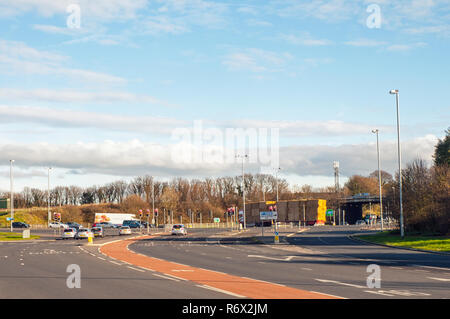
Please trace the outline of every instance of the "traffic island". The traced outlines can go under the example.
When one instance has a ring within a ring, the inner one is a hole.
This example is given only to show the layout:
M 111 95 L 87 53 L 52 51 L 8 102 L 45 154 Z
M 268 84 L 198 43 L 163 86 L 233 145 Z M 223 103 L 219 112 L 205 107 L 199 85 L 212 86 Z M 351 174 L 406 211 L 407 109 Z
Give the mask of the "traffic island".
M 403 238 L 395 232 L 389 231 L 385 231 L 377 234 L 369 235 L 356 235 L 350 236 L 350 238 L 368 243 L 380 245 L 388 247 L 403 249 L 407 249 L 416 251 L 438 253 L 448 255 L 450 255 L 450 236 L 412 235 L 407 235 Z
M 0 232 L 0 241 L 13 241 L 32 240 L 39 239 L 40 237 L 41 236 L 33 235 L 32 235 L 28 238 L 23 238 L 23 234 L 22 233 L 10 232 Z

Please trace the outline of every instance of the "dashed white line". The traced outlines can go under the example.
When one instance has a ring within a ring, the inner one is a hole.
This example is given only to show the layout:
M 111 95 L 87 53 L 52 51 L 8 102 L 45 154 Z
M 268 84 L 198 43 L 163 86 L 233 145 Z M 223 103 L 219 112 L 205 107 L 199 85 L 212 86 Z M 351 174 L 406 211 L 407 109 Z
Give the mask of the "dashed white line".
M 222 293 L 236 297 L 241 298 L 246 298 L 246 297 L 241 295 L 224 290 L 217 288 L 206 285 L 197 285 L 195 286 L 203 288 L 218 292 Z
M 136 268 L 129 266 L 127 266 L 127 268 L 137 271 L 142 272 L 146 272 L 144 270 Z
M 170 280 L 177 281 L 177 282 L 181 280 L 179 280 L 174 278 L 164 276 L 164 275 L 157 274 L 153 274 L 153 275 L 161 278 Z

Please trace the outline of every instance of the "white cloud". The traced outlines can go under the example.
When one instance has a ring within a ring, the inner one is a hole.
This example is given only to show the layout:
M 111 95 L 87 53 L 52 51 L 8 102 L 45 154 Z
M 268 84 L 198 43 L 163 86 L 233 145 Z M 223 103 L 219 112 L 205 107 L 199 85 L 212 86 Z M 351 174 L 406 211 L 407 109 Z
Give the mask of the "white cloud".
M 96 83 L 119 84 L 124 84 L 128 81 L 123 78 L 104 73 L 97 72 L 82 69 L 66 67 L 70 60 L 68 57 L 55 53 L 34 49 L 21 42 L 0 40 L 0 72 L 13 75 L 22 74 L 55 75 Z
M 416 42 L 418 43 L 406 44 L 395 44 L 391 45 L 386 48 L 387 51 L 395 51 L 399 52 L 404 51 L 409 51 L 417 48 L 421 48 L 426 46 L 427 44 L 423 42 Z
M 47 143 L 25 144 L 0 144 L 0 162 L 6 163 L 13 157 L 16 161 L 15 166 L 29 169 L 50 165 L 57 168 L 74 169 L 85 174 L 99 173 L 120 176 L 130 176 L 142 174 L 149 171 L 161 176 L 212 176 L 237 175 L 239 163 L 217 164 L 197 162 L 183 163 L 174 158 L 172 153 L 174 145 L 164 145 L 144 142 L 137 140 L 132 140 L 127 142 L 106 141 L 97 143 L 78 143 L 62 145 L 51 145 Z M 340 161 L 341 175 L 346 176 L 357 174 L 367 175 L 377 169 L 376 144 L 364 144 L 332 146 L 326 145 L 280 147 L 280 166 L 283 170 L 283 174 L 302 176 L 332 176 L 333 172 L 332 167 L 333 161 Z M 402 141 L 402 156 L 404 165 L 419 157 L 431 162 L 434 146 L 437 142 L 437 136 L 427 135 L 416 139 Z M 386 141 L 381 144 L 381 169 L 394 173 L 397 167 L 397 146 L 395 141 Z M 258 163 L 246 165 L 249 172 L 258 173 L 261 168 Z
M 253 72 L 274 72 L 282 70 L 291 59 L 293 58 L 291 54 L 287 53 L 280 53 L 264 50 L 253 48 L 245 49 L 227 55 L 224 59 L 222 63 L 227 66 L 231 70 L 247 70 Z
M 147 95 L 139 95 L 127 92 L 111 91 L 96 91 L 88 92 L 72 90 L 59 90 L 39 89 L 29 90 L 6 88 L 0 88 L 0 98 L 12 100 L 24 100 L 39 101 L 63 103 L 114 103 L 118 102 L 137 103 L 146 103 L 167 106 L 173 106 L 168 103 Z
M 51 17 L 55 15 L 69 15 L 66 10 L 69 5 L 75 3 L 80 6 L 82 19 L 110 21 L 119 21 L 133 19 L 137 16 L 138 11 L 146 7 L 148 0 L 97 0 L 95 1 L 85 0 L 3 0 L 0 3 L 0 11 L 2 16 L 18 16 L 23 15 L 29 12 L 36 12 L 45 17 Z
M 383 46 L 387 45 L 387 42 L 382 41 L 378 41 L 369 39 L 356 39 L 358 40 L 354 40 L 345 42 L 346 45 L 357 47 L 376 47 Z
M 100 113 L 79 111 L 54 109 L 39 107 L 17 106 L 12 106 L 0 105 L 0 115 L 3 119 L 2 124 L 13 123 L 39 123 L 54 127 L 82 127 L 104 129 L 114 131 L 151 132 L 162 134 L 170 134 L 173 129 L 178 126 L 187 124 L 183 121 L 174 119 L 158 117 L 117 115 Z
M 292 44 L 298 45 L 309 46 L 325 46 L 330 45 L 334 42 L 324 39 L 315 39 L 308 33 L 304 33 L 301 35 L 297 35 L 287 34 L 281 35 L 281 38 Z

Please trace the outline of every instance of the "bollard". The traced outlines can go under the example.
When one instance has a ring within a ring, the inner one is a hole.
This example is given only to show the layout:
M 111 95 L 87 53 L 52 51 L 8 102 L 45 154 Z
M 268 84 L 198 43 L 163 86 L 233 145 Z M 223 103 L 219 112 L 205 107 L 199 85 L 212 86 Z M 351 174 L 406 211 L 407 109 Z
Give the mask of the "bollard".
M 93 243 L 93 239 L 91 235 L 89 235 L 88 238 L 88 245 L 92 245 Z
M 279 243 L 279 233 L 277 232 L 275 232 L 274 242 L 277 243 Z

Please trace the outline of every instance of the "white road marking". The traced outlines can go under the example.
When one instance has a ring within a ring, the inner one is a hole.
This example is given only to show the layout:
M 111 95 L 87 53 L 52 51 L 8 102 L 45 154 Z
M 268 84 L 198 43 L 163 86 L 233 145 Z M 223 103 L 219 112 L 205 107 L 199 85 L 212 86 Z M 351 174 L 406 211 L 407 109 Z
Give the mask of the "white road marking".
M 172 271 L 179 272 L 194 272 L 194 270 L 190 269 L 172 269 Z
M 284 258 L 278 258 L 265 256 L 257 255 L 248 255 L 249 258 L 260 258 L 273 260 L 282 261 L 289 261 L 293 258 L 298 256 L 287 256 Z
M 213 287 L 206 285 L 197 285 L 195 286 L 203 288 L 218 292 L 222 293 L 236 297 L 241 298 L 245 298 L 247 297 L 237 294 L 233 293 L 228 291 Z
M 144 270 L 135 268 L 130 266 L 127 266 L 127 268 L 137 271 L 142 272 L 146 272 Z
M 119 263 L 114 261 L 109 261 L 112 263 L 118 265 L 123 265 Z
M 353 284 L 345 283 L 337 281 L 321 279 L 314 279 L 320 282 L 329 283 L 333 283 L 341 285 L 353 287 L 358 288 L 368 288 L 365 286 L 357 285 Z
M 300 268 L 303 270 L 307 270 L 312 271 L 312 269 L 308 268 Z
M 419 267 L 433 269 L 441 270 L 448 271 L 446 272 L 450 271 L 450 269 L 448 268 L 437 267 L 429 266 L 414 265 L 410 265 L 408 266 Z
M 97 258 L 102 260 L 106 260 L 106 259 L 101 257 L 97 257 Z
M 389 294 L 382 292 L 377 291 L 365 290 L 364 292 L 375 294 L 377 294 L 385 296 L 393 297 L 394 295 Z
M 440 281 L 444 281 L 448 282 L 446 281 L 450 282 L 450 279 L 446 278 L 429 277 L 427 277 L 427 278 Z
M 178 281 L 176 282 L 180 281 L 180 280 L 173 278 L 167 277 L 163 275 L 156 274 L 152 274 L 155 276 L 166 279 L 176 281 Z
M 322 292 L 310 291 L 311 293 L 315 293 L 328 296 L 342 299 L 349 299 L 347 298 L 335 295 L 324 293 Z

